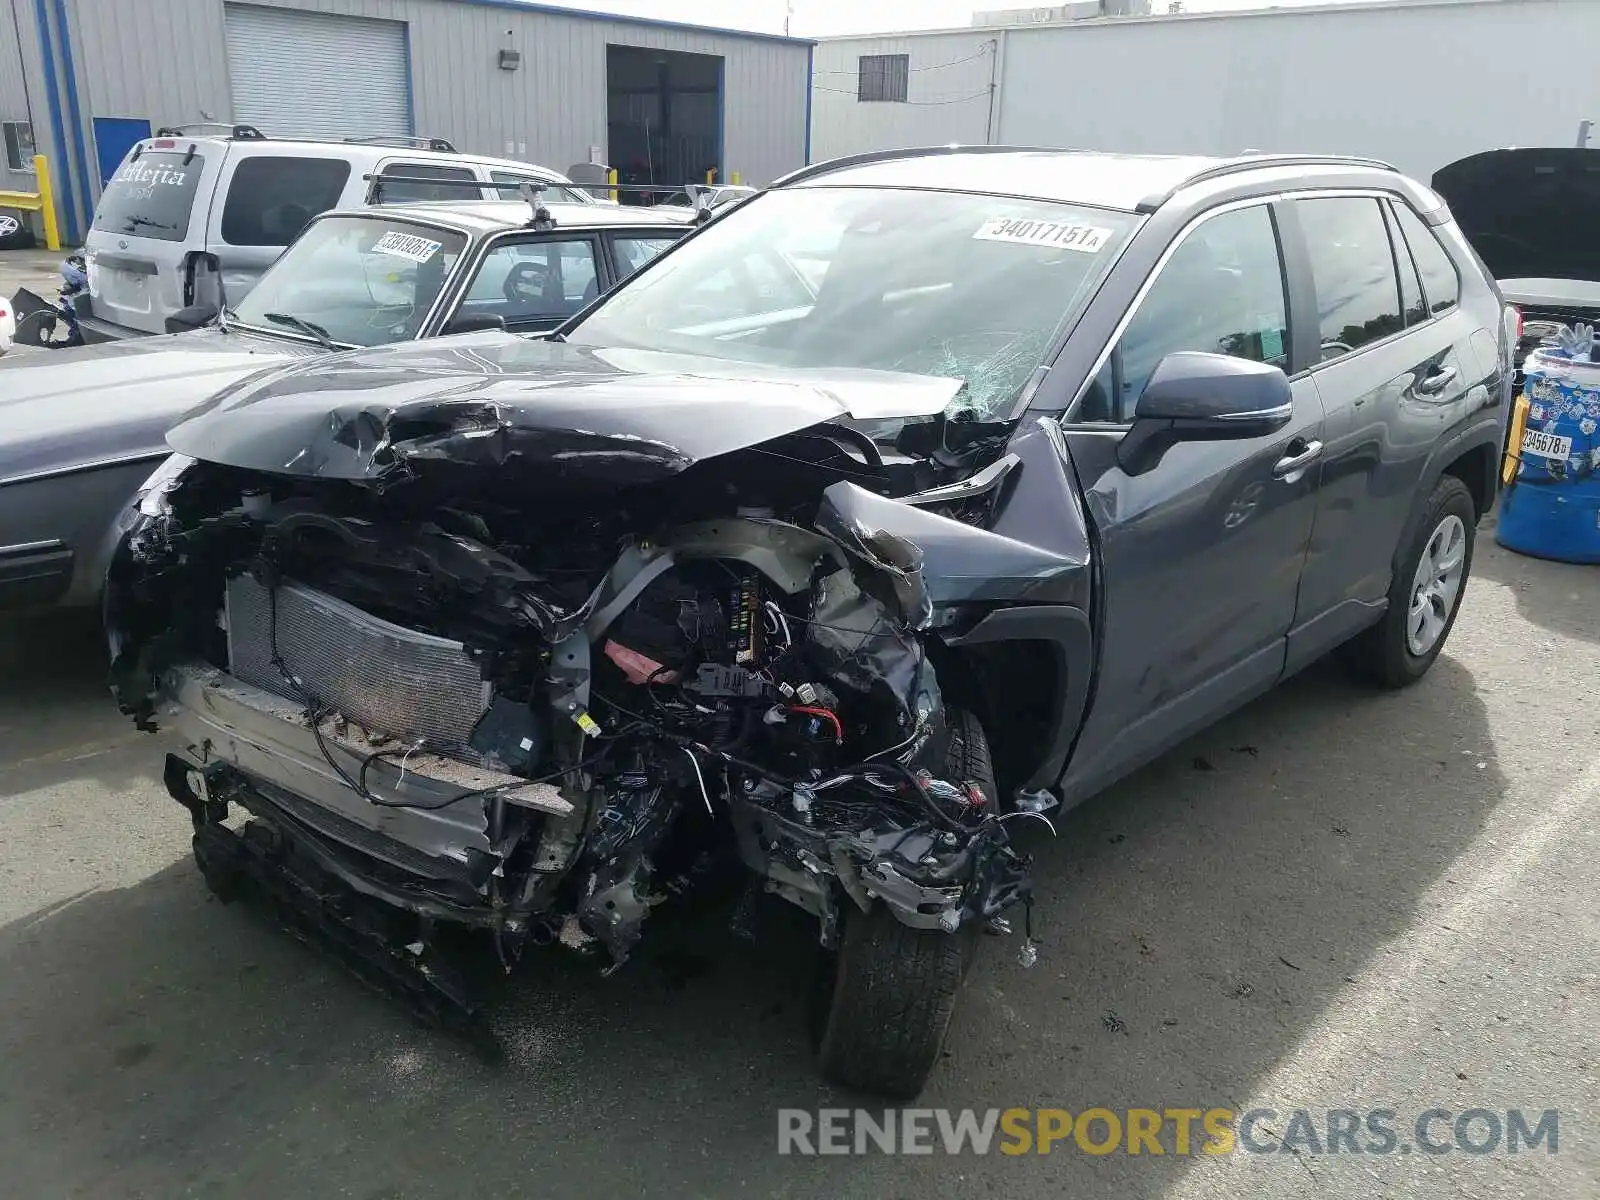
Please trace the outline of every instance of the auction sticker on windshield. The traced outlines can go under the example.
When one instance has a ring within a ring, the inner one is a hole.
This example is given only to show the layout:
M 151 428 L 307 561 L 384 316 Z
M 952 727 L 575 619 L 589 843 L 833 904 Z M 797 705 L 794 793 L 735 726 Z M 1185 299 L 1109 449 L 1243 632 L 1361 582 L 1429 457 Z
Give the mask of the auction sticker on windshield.
M 414 235 L 410 235 L 391 231 L 383 234 L 372 247 L 373 251 L 407 259 L 419 263 L 425 263 L 435 255 L 441 248 L 442 243 Z
M 988 221 L 973 235 L 973 239 L 1043 246 L 1089 253 L 1097 253 L 1112 235 L 1112 230 L 1086 225 L 1020 218 L 995 218 Z

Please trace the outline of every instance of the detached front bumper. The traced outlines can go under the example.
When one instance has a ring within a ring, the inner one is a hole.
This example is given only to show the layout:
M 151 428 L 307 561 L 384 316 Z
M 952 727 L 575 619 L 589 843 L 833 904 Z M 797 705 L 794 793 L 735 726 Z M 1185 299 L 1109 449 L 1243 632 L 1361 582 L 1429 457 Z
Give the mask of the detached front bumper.
M 219 794 L 268 819 L 288 820 L 345 863 L 344 875 L 360 874 L 363 862 L 372 864 L 374 877 L 413 881 L 418 888 L 469 905 L 485 902 L 487 883 L 501 861 L 491 842 L 495 805 L 516 804 L 559 817 L 570 816 L 573 807 L 550 784 L 519 784 L 518 778 L 388 742 L 367 739 L 357 728 L 326 717 L 314 731 L 302 705 L 242 682 L 209 664 L 190 661 L 163 670 L 155 712 L 160 724 L 183 740 L 191 779 L 167 781 L 177 794 L 180 784 L 203 801 Z M 339 773 L 361 784 L 372 799 L 354 790 Z M 484 789 L 497 789 L 492 796 L 476 794 Z

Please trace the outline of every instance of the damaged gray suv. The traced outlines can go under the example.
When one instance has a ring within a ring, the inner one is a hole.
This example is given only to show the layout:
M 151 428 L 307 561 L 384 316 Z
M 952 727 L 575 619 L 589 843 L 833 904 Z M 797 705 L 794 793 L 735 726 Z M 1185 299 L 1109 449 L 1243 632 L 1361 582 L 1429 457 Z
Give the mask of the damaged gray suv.
M 169 434 L 175 451 L 130 512 L 106 588 L 116 690 L 125 711 L 182 739 L 165 779 L 192 816 L 199 867 L 219 895 L 255 895 L 429 1018 L 471 1024 L 480 1004 L 458 969 L 463 943 L 510 967 L 541 946 L 619 968 L 680 897 L 730 874 L 749 880 L 738 920 L 778 897 L 814 915 L 833 971 L 820 1060 L 828 1078 L 901 1098 L 917 1093 L 935 1064 L 976 935 L 1030 914 L 1027 844 L 1050 818 L 1331 650 L 1383 686 L 1415 682 L 1441 651 L 1464 591 L 1478 520 L 1493 502 L 1515 326 L 1437 197 L 1380 163 L 1309 158 L 1161 159 L 1035 151 L 928 150 L 859 157 L 805 169 L 705 226 L 546 340 L 488 332 L 294 363 L 233 385 Z

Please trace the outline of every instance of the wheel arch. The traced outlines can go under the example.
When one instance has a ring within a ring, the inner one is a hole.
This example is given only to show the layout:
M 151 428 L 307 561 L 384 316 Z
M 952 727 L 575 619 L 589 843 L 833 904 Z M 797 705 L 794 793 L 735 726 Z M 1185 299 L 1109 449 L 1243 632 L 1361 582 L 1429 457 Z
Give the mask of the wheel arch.
M 987 733 L 1002 794 L 1033 792 L 1053 787 L 1062 775 L 1085 712 L 1093 663 L 1092 626 L 1082 609 L 1064 605 L 1028 605 L 990 611 L 964 632 L 940 638 L 935 655 L 942 686 L 954 699 L 977 714 Z

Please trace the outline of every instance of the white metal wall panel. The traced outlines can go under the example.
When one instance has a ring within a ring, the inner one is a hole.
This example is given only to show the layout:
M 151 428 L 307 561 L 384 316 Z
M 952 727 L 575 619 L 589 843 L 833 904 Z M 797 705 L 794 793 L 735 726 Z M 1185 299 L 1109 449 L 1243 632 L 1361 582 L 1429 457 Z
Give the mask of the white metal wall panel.
M 255 125 L 266 133 L 288 136 L 365 137 L 411 134 L 407 31 L 404 23 L 230 3 L 225 6 L 226 45 L 235 120 Z
M 409 28 L 413 133 L 450 138 L 462 151 L 516 157 L 561 169 L 587 159 L 590 146 L 606 146 L 607 99 L 605 46 L 609 43 L 718 55 L 724 58 L 724 164 L 751 183 L 764 183 L 805 163 L 807 94 L 811 85 L 808 43 L 675 27 L 574 11 L 568 14 L 457 0 L 251 0 L 256 9 L 402 22 Z M 251 118 L 233 107 L 222 0 L 71 0 L 69 7 L 82 107 L 84 145 L 90 145 L 90 116 L 147 117 L 154 126 Z M 521 50 L 521 67 L 512 73 L 498 68 L 498 51 L 504 47 Z M 304 132 L 310 104 L 297 104 L 294 124 Z M 35 125 L 47 124 L 36 79 Z M 256 118 L 266 132 L 285 132 L 277 120 Z M 343 136 L 356 132 L 341 118 L 330 132 Z M 342 61 L 329 74 L 337 78 L 347 67 Z M 31 12 L 32 0 L 19 0 L 18 8 Z M 0 15 L 11 10 L 0 0 Z
M 991 117 L 991 76 L 997 77 L 996 54 L 1004 34 L 991 28 L 950 33 L 848 39 L 820 42 L 816 48 L 812 116 L 812 159 L 816 161 L 877 149 L 950 143 L 987 144 Z M 906 102 L 864 102 L 857 100 L 860 56 L 904 53 L 910 58 Z
M 1340 153 L 1378 157 L 1425 181 L 1442 166 L 1476 152 L 1511 145 L 1572 146 L 1581 120 L 1600 114 L 1600 73 L 1585 65 L 1600 48 L 1600 5 L 1591 0 L 1535 0 L 1489 3 L 1454 2 L 1134 19 L 1008 32 L 1000 123 L 1004 141 L 1136 152 L 1233 155 L 1245 151 Z

